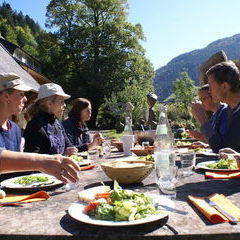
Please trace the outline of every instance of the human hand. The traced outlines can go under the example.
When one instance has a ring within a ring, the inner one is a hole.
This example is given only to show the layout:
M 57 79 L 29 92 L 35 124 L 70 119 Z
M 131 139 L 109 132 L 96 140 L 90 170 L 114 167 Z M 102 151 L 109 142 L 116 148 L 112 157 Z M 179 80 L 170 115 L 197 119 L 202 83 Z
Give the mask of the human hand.
M 103 142 L 104 138 L 101 133 L 96 133 L 95 135 L 94 133 L 93 140 L 93 144 L 94 146 L 98 146 Z
M 195 101 L 191 103 L 191 111 L 193 116 L 200 125 L 203 125 L 208 119 L 206 112 L 202 105 L 202 102 L 198 100 L 195 100 Z
M 236 157 L 235 156 L 239 159 L 240 159 L 240 154 L 234 150 L 230 148 L 224 148 L 219 150 L 219 154 L 220 158 L 229 158 L 227 157 L 232 156 Z
M 40 171 L 54 176 L 58 179 L 64 183 L 72 182 L 76 182 L 79 181 L 79 177 L 77 172 L 80 171 L 80 168 L 71 158 L 62 156 L 63 155 L 42 155 L 38 154 L 37 156 L 36 154 L 36 162 L 37 160 L 40 166 L 39 169 Z
M 75 147 L 67 147 L 65 150 L 64 155 L 69 156 L 76 154 L 78 151 L 79 150 Z
M 208 148 L 209 146 L 209 144 L 199 141 L 195 142 L 194 141 L 191 145 L 191 148 Z
M 189 136 L 200 141 L 206 141 L 205 137 L 204 136 L 204 135 L 197 131 L 193 130 L 188 130 L 188 132 Z

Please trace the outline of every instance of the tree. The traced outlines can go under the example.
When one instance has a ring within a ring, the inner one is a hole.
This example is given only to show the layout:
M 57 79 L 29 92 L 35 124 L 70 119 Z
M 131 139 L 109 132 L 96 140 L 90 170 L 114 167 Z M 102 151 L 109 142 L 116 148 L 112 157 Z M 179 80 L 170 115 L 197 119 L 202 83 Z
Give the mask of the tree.
M 173 84 L 173 93 L 172 98 L 176 101 L 182 103 L 184 108 L 187 110 L 188 105 L 189 105 L 196 96 L 197 92 L 197 88 L 194 86 L 194 82 L 189 76 L 187 72 L 183 72 L 181 73 L 181 77 L 180 79 L 176 79 L 174 83 Z
M 112 93 L 122 91 L 128 85 L 138 85 L 142 92 L 152 87 L 152 81 L 154 73 L 152 66 L 145 56 L 144 50 L 138 41 L 144 40 L 142 28 L 140 24 L 134 25 L 127 22 L 127 0 L 51 0 L 47 8 L 47 26 L 57 29 L 55 36 L 59 39 L 60 49 L 58 61 L 53 60 L 48 62 L 51 65 L 56 65 L 64 66 L 65 71 L 63 75 L 55 74 L 57 82 L 61 83 L 66 90 L 74 97 L 85 96 L 91 101 L 93 106 L 92 125 L 95 124 L 99 107 L 103 102 L 104 98 L 110 98 Z M 58 66 L 53 68 L 59 69 Z

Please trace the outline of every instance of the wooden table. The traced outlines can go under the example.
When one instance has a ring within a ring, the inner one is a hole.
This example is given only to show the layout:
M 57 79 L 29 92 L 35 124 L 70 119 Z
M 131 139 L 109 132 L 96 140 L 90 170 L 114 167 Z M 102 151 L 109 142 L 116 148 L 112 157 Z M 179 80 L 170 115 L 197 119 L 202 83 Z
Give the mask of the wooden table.
M 240 207 L 240 179 L 226 180 L 206 180 L 201 172 L 197 172 L 192 176 L 184 179 L 179 182 L 177 189 L 177 193 L 176 208 L 188 212 L 187 216 L 175 213 L 170 213 L 169 217 L 156 222 L 137 226 L 119 227 L 103 227 L 90 225 L 79 222 L 73 219 L 68 215 L 67 211 L 72 202 L 77 201 L 77 192 L 91 186 L 99 185 L 101 181 L 112 184 L 99 167 L 97 169 L 81 172 L 81 183 L 79 189 L 68 192 L 63 192 L 61 188 L 49 191 L 51 198 L 46 201 L 26 204 L 20 207 L 0 207 L 0 239 L 14 240 L 18 240 L 22 239 L 27 240 L 37 240 L 60 239 L 64 240 L 71 239 L 87 239 L 116 240 L 120 239 L 124 240 L 153 239 L 181 239 L 185 240 L 192 239 L 196 240 L 201 239 L 221 240 L 226 239 L 231 240 L 235 239 L 240 240 L 240 224 L 236 225 L 232 225 L 228 223 L 216 224 L 212 224 L 195 209 L 186 199 L 189 194 L 196 196 L 207 196 L 213 193 L 222 193 L 231 199 L 236 205 Z M 131 189 L 138 189 L 156 191 L 156 186 L 154 183 L 154 171 L 152 174 L 140 184 L 128 186 Z M 197 161 L 207 160 L 204 158 L 198 158 Z

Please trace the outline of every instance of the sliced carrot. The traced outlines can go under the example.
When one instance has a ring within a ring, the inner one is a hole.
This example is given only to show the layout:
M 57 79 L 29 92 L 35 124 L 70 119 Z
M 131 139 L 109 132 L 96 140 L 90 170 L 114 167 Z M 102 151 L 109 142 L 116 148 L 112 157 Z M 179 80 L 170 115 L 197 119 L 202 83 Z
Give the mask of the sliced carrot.
M 100 203 L 96 202 L 91 202 L 91 203 L 85 206 L 84 209 L 85 212 L 89 212 L 95 210 L 96 208 Z
M 87 165 L 89 166 L 81 167 L 80 168 L 81 172 L 82 171 L 91 169 L 97 167 L 94 165 Z
M 112 193 L 99 193 L 95 195 L 96 200 L 97 199 L 102 198 L 109 198 L 111 194 Z

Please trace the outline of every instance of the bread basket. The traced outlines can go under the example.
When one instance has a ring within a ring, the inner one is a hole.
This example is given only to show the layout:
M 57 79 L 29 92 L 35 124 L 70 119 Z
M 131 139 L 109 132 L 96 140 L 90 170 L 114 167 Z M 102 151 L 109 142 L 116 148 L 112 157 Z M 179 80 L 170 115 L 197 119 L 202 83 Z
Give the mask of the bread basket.
M 149 161 L 133 160 L 115 160 L 117 161 L 112 161 L 106 162 L 101 164 L 101 167 L 105 173 L 110 179 L 115 180 L 119 183 L 122 184 L 132 184 L 141 182 L 143 180 L 150 174 L 154 167 L 154 163 L 153 163 Z

